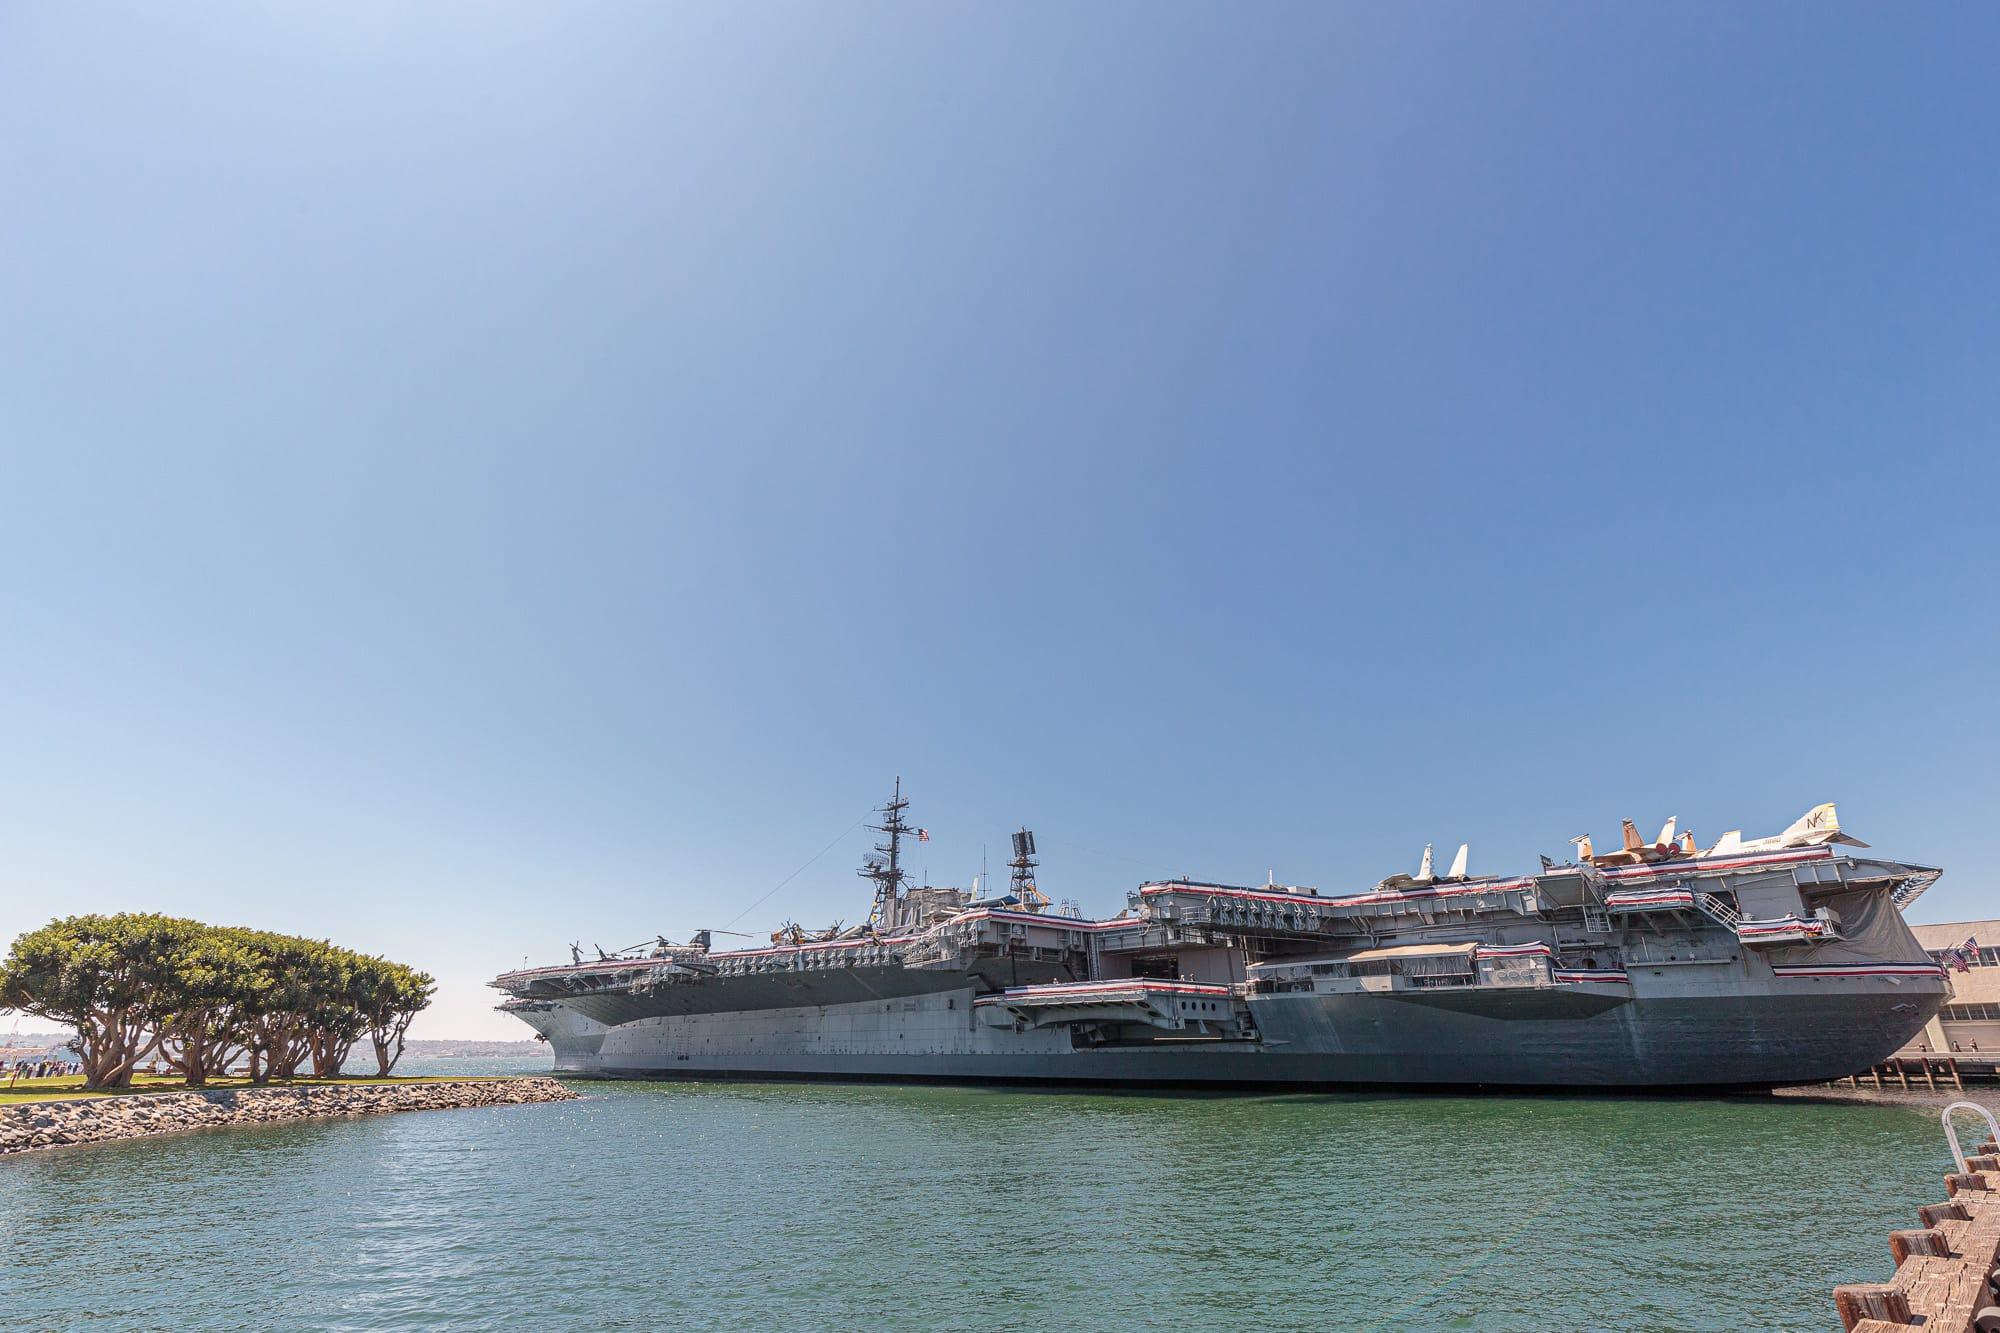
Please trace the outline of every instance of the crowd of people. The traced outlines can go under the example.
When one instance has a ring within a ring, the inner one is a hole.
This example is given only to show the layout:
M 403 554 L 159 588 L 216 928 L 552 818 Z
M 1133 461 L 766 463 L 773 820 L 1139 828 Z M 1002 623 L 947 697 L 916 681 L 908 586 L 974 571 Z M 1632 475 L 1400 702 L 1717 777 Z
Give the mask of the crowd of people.
M 23 1079 L 40 1079 L 80 1074 L 82 1070 L 81 1062 L 74 1060 L 45 1058 L 35 1059 L 22 1058 L 13 1062 L 10 1072 L 9 1087 L 13 1086 Z

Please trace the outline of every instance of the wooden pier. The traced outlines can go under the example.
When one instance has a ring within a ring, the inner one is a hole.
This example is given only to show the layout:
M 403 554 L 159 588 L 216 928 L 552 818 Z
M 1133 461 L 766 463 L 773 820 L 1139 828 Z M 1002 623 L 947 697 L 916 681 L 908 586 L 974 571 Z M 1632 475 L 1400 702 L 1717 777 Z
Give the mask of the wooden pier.
M 2000 1147 L 1989 1137 L 1974 1156 L 1961 1156 L 1953 1139 L 1954 1156 L 1966 1169 L 1944 1176 L 1947 1201 L 1918 1209 L 1919 1228 L 1890 1232 L 1889 1245 L 1895 1271 L 1889 1282 L 1838 1286 L 1833 1290 L 1837 1309 L 1847 1333 L 1891 1333 L 1916 1327 L 1932 1333 L 2000 1333 Z
M 1915 1057 L 1893 1057 L 1860 1074 L 1852 1075 L 1838 1082 L 1854 1088 L 1870 1085 L 1877 1089 L 1884 1089 L 1899 1081 L 1902 1090 L 1915 1090 L 1920 1084 L 1931 1092 L 1942 1091 L 1948 1086 L 1959 1091 L 1964 1091 L 1964 1077 L 1957 1060 L 1953 1057 L 1932 1055 Z

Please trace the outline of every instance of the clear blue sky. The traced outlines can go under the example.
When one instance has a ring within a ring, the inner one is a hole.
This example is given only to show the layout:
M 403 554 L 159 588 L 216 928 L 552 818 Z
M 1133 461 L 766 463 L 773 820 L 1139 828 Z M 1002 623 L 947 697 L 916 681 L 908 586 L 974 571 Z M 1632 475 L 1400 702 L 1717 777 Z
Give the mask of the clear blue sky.
M 1470 839 L 1475 870 L 1514 869 L 1622 818 L 1766 835 L 1822 799 L 1884 850 L 1949 867 L 1921 917 L 1995 915 L 1996 444 L 2000 371 L 2000 18 L 1990 6 L 1380 5 L 13 5 L 0 22 L 0 938 L 67 911 L 154 908 L 323 935 L 427 966 L 446 984 L 422 1035 L 520 1035 L 479 984 L 505 965 L 729 922 L 906 778 L 933 881 L 963 883 L 1020 822 L 1042 832 L 1045 888 L 1108 912 L 1138 880 L 1163 873 L 1355 887 Z M 863 914 L 857 830 L 742 923 Z

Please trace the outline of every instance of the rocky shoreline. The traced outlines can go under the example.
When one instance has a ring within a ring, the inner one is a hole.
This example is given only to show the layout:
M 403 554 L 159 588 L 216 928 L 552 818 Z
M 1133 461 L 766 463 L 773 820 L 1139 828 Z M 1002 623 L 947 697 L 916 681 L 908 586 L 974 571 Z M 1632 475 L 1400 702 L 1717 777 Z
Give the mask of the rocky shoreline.
M 457 1109 L 573 1100 L 577 1095 L 552 1077 L 533 1076 L 502 1079 L 417 1083 L 263 1087 L 131 1094 L 122 1096 L 0 1105 L 0 1156 L 62 1146 L 107 1142 L 220 1126 L 258 1124 L 321 1117 L 370 1115 L 403 1111 Z

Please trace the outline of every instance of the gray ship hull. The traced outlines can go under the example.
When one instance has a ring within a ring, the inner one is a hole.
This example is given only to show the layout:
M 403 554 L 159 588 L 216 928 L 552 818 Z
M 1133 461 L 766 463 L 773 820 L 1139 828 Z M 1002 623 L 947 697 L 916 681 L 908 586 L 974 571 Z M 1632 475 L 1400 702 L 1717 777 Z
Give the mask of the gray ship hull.
M 892 836 L 863 872 L 882 884 L 869 926 L 809 936 L 790 926 L 763 948 L 712 953 L 707 939 L 504 974 L 493 984 L 513 997 L 503 1006 L 549 1038 L 558 1073 L 615 1078 L 812 1078 L 1305 1087 L 1373 1086 L 1640 1089 L 1773 1086 L 1834 1080 L 1877 1064 L 1923 1028 L 1952 992 L 1948 973 L 1911 935 L 1901 913 L 1942 871 L 1849 852 L 1831 806 L 1818 807 L 1778 837 L 1747 844 L 1732 832 L 1706 853 L 1668 828 L 1649 845 L 1627 823 L 1624 850 L 1516 877 L 1432 874 L 1432 864 L 1353 895 L 1175 880 L 1142 884 L 1118 916 L 1093 921 L 1013 898 L 975 901 L 961 890 L 902 889 L 893 864 L 904 802 L 897 796 L 879 827 Z
M 1621 995 L 1612 987 L 1500 995 L 1280 995 L 1252 1001 L 1261 1041 L 1170 1038 L 1080 1047 L 1068 1030 L 989 1027 L 976 1018 L 971 988 L 884 1001 L 701 1015 L 663 1015 L 607 1027 L 561 1007 L 526 1018 L 552 1040 L 557 1073 L 606 1078 L 777 1078 L 1238 1086 L 1478 1086 L 1536 1088 L 1763 1087 L 1837 1079 L 1886 1057 L 1927 1021 L 1944 999 L 1943 987 L 1866 980 L 1800 989 L 1803 993 Z

